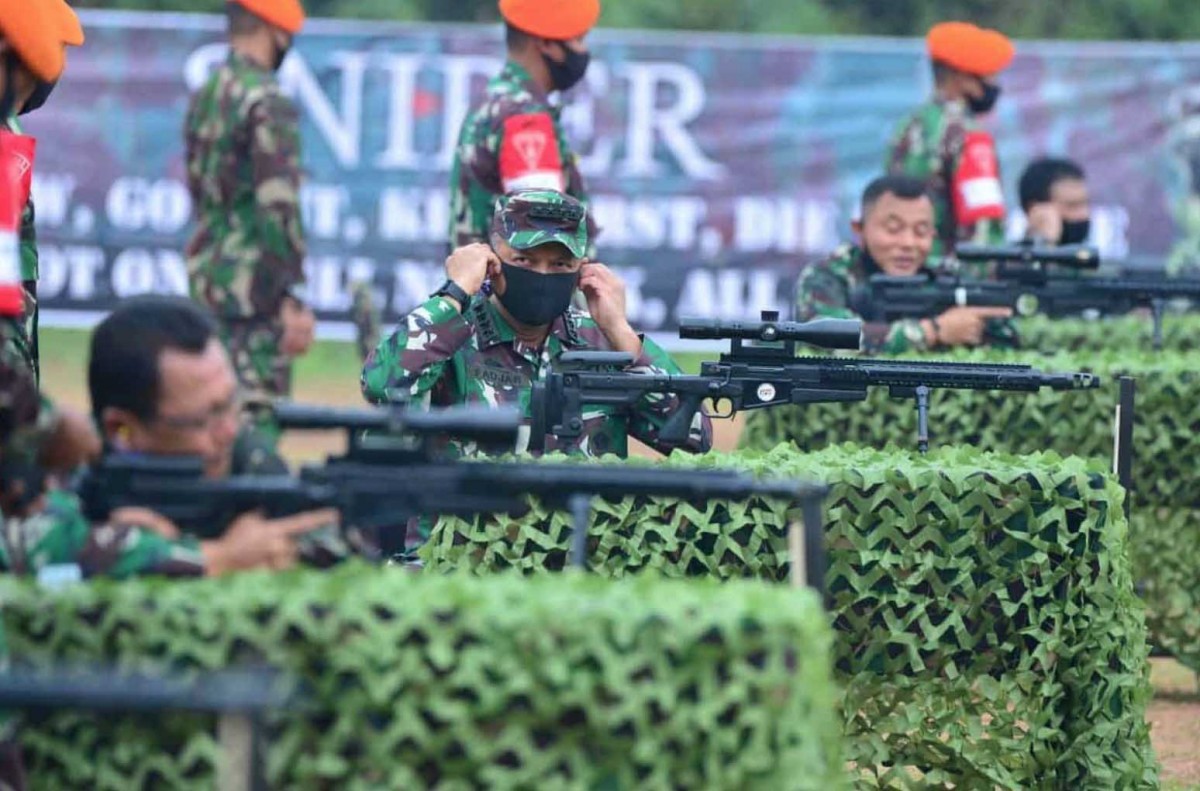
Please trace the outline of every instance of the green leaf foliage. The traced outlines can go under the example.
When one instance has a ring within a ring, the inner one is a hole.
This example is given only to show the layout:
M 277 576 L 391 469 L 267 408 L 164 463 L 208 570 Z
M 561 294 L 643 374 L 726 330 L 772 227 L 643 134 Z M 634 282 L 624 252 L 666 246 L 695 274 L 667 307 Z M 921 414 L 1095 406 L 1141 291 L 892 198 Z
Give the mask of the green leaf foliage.
M 53 593 L 7 579 L 0 588 L 7 634 L 15 663 L 102 661 L 130 671 L 172 670 L 187 673 L 251 663 L 279 668 L 299 682 L 310 710 L 272 717 L 268 762 L 271 788 L 772 788 L 837 789 L 845 776 L 830 668 L 832 635 L 825 614 L 813 592 L 757 582 L 674 581 L 645 576 L 620 582 L 571 573 L 531 579 L 515 575 L 429 575 L 351 564 L 329 573 L 247 574 L 220 581 L 92 583 Z M 26 721 L 22 741 L 34 789 L 213 788 L 218 749 L 213 720 L 187 715 L 101 719 L 76 713 Z
M 1132 589 L 1122 489 L 1107 475 L 1080 459 L 1045 453 L 1019 457 L 964 448 L 943 448 L 927 455 L 839 446 L 805 455 L 783 445 L 769 451 L 695 457 L 676 454 L 662 464 L 682 468 L 736 467 L 759 475 L 819 479 L 832 487 L 825 504 L 835 642 L 835 668 L 844 691 L 841 706 L 847 754 L 859 787 L 1153 788 L 1156 774 L 1144 712 L 1150 692 L 1143 610 Z M 590 534 L 590 569 L 605 576 L 620 577 L 648 570 L 668 576 L 788 578 L 786 526 L 799 515 L 788 504 L 772 500 L 687 502 L 648 497 L 598 505 Z M 471 569 L 481 574 L 513 568 L 529 573 L 563 567 L 570 542 L 570 522 L 536 503 L 525 519 L 442 520 L 424 550 L 429 570 Z

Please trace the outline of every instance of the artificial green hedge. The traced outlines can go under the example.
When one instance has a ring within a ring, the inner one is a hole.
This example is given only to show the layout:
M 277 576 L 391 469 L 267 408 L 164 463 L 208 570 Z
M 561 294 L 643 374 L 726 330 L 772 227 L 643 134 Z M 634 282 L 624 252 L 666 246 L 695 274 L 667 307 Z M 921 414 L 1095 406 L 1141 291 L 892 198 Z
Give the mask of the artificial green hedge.
M 832 487 L 825 504 L 829 552 L 829 582 L 835 623 L 835 667 L 845 692 L 841 704 L 847 753 L 861 787 L 953 785 L 962 788 L 1137 788 L 1154 786 L 1156 773 L 1144 716 L 1150 692 L 1143 612 L 1132 590 L 1120 486 L 1079 459 L 1047 454 L 1018 457 L 960 449 L 940 449 L 925 457 L 842 446 L 805 455 L 785 446 L 763 453 L 691 457 L 679 453 L 662 463 L 679 468 L 736 467 L 759 474 L 821 479 Z M 651 568 L 672 576 L 759 577 L 777 580 L 787 578 L 786 505 L 773 501 L 687 503 L 650 498 L 598 506 L 589 544 L 592 570 L 615 577 Z M 567 518 L 536 506 L 526 519 L 442 520 L 423 551 L 430 571 L 471 568 L 480 573 L 516 568 L 529 572 L 561 567 L 570 542 Z
M 1139 594 L 1147 606 L 1147 625 L 1158 646 L 1195 671 L 1200 672 L 1200 510 L 1139 508 L 1132 513 L 1131 533 L 1136 539 L 1130 543 Z
M 1088 321 L 1081 318 L 1051 319 L 1040 315 L 1017 321 L 1023 349 L 1049 353 L 1064 351 L 1131 351 L 1148 355 L 1152 353 L 1152 322 L 1148 316 L 1129 315 Z M 1163 351 L 1185 352 L 1200 349 L 1200 313 L 1167 314 L 1163 327 Z
M 1030 358 L 1027 352 L 960 352 L 953 359 L 1000 362 L 1030 362 L 1044 369 L 1092 371 L 1103 377 L 1100 390 L 1061 393 L 1046 391 L 1037 394 L 940 391 L 931 396 L 930 428 L 932 445 L 963 445 L 1023 454 L 1048 449 L 1089 458 L 1112 468 L 1114 412 L 1121 373 L 1137 379 L 1136 419 L 1134 431 L 1133 509 L 1164 508 L 1174 511 L 1200 509 L 1200 383 L 1195 356 L 1178 352 L 1135 354 L 1129 351 L 1109 350 Z M 865 403 L 827 404 L 749 412 L 742 447 L 763 450 L 784 441 L 809 450 L 848 441 L 877 446 L 892 444 L 912 447 L 916 434 L 916 412 L 911 400 L 891 400 L 885 389 L 875 389 Z M 1177 647 L 1176 658 L 1200 672 L 1200 648 L 1192 635 L 1200 634 L 1200 544 L 1182 544 L 1174 522 L 1142 517 L 1134 522 L 1135 546 L 1172 547 L 1171 565 L 1182 569 L 1173 576 L 1169 595 L 1160 579 L 1158 603 L 1172 600 L 1170 609 L 1152 616 L 1154 642 Z M 1134 571 L 1138 580 L 1149 583 L 1169 568 L 1153 555 L 1138 553 Z
M 667 581 L 650 576 L 619 582 L 573 574 L 528 578 L 423 575 L 353 564 L 328 573 L 248 574 L 221 581 L 93 583 L 53 593 L 7 580 L 0 591 L 14 662 L 101 661 L 132 670 L 209 670 L 246 662 L 267 663 L 303 681 L 312 710 L 275 720 L 269 755 L 270 786 L 289 789 L 462 788 L 839 788 L 845 779 L 830 671 L 831 632 L 817 596 L 810 591 L 752 582 L 722 585 L 713 580 Z M 213 788 L 217 749 L 211 719 L 180 715 L 103 721 L 77 713 L 27 722 L 21 739 L 35 789 Z

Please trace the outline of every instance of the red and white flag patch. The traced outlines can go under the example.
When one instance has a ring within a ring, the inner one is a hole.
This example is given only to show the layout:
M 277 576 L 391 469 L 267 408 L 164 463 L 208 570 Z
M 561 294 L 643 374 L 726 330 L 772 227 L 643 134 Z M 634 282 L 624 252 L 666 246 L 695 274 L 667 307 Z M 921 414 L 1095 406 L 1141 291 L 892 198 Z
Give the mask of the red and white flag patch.
M 953 179 L 953 193 L 956 220 L 959 225 L 970 225 L 985 219 L 1003 219 L 1005 215 L 1003 192 L 999 176 L 998 160 L 993 139 L 986 131 L 976 130 L 966 133 L 962 155 Z
M 562 159 L 552 119 L 547 113 L 529 113 L 511 116 L 505 120 L 499 159 L 500 179 L 505 192 L 526 188 L 551 189 L 562 191 L 565 187 Z

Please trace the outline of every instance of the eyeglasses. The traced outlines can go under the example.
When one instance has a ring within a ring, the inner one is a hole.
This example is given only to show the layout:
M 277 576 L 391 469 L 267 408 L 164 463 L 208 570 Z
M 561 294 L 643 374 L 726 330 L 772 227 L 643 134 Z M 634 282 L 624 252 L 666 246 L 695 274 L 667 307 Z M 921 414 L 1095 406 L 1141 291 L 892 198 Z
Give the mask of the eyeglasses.
M 238 415 L 244 403 L 242 392 L 237 392 L 227 401 L 214 407 L 203 414 L 181 415 L 156 415 L 151 422 L 155 422 L 176 430 L 186 432 L 194 432 L 209 431 L 215 426 Z

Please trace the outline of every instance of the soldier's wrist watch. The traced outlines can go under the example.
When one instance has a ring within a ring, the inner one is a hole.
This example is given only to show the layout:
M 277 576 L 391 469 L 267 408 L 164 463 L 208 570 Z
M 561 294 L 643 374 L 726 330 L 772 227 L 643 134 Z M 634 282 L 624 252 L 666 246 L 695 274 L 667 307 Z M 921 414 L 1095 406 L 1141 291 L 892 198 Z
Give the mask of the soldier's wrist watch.
M 471 303 L 472 296 L 452 280 L 448 279 L 438 290 L 434 292 L 431 296 L 436 297 L 443 296 L 448 297 L 458 302 L 463 310 Z

